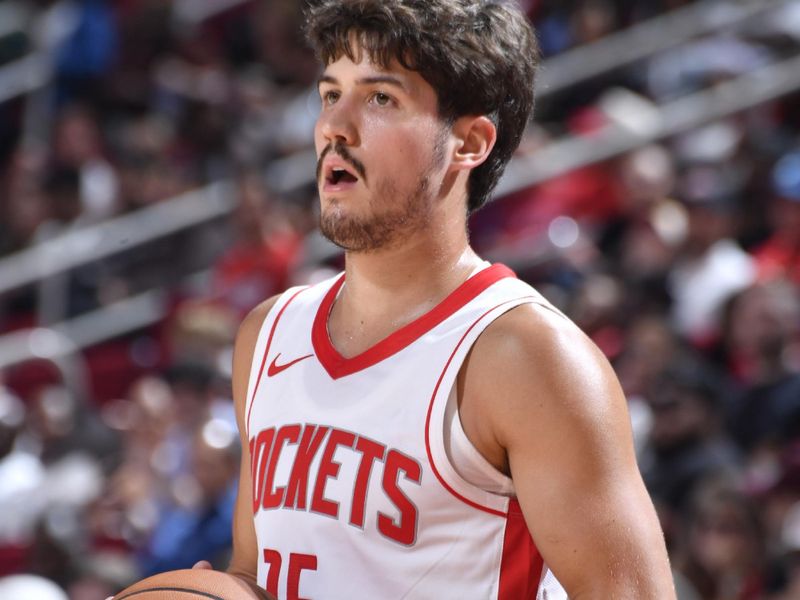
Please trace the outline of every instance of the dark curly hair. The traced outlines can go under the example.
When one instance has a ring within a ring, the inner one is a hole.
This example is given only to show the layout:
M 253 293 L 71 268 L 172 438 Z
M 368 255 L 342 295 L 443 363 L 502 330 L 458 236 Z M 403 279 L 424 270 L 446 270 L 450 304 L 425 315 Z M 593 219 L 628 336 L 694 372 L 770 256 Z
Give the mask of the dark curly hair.
M 539 52 L 535 36 L 527 19 L 515 6 L 496 1 L 470 0 L 310 0 L 306 10 L 306 36 L 321 62 L 326 65 L 345 55 L 355 61 L 355 49 L 351 45 L 352 35 L 376 64 L 386 69 L 394 58 L 405 68 L 418 72 L 437 92 L 440 117 L 450 124 L 463 115 L 487 115 L 497 127 L 496 144 L 487 160 L 471 172 L 468 187 L 468 209 L 472 213 L 486 202 L 518 145 L 533 108 L 535 71 L 539 60 Z

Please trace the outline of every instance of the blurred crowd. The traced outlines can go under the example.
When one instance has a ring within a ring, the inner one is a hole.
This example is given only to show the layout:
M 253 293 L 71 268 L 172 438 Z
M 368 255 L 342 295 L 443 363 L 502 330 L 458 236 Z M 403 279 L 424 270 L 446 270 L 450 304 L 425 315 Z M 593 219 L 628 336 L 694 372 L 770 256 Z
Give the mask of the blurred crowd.
M 230 399 L 231 347 L 239 321 L 255 304 L 292 284 L 310 282 L 342 266 L 340 255 L 319 249 L 313 183 L 288 193 L 270 189 L 265 169 L 275 161 L 308 148 L 316 109 L 313 86 L 318 67 L 300 39 L 301 3 L 291 0 L 233 3 L 220 13 L 196 14 L 203 3 L 157 0 L 9 0 L 26 20 L 25 31 L 0 39 L 0 63 L 9 64 L 31 51 L 46 52 L 53 69 L 51 82 L 39 91 L 0 103 L 0 260 L 63 234 L 168 201 L 179 194 L 222 179 L 233 182 L 235 210 L 227 217 L 73 270 L 63 277 L 64 308 L 58 318 L 72 318 L 151 288 L 169 291 L 169 314 L 157 324 L 84 350 L 89 388 L 74 390 L 52 365 L 34 360 L 0 370 L 0 598 L 24 597 L 14 590 L 39 588 L 29 597 L 101 600 L 141 576 L 208 560 L 221 569 L 227 564 L 240 443 Z M 606 353 L 617 371 L 628 399 L 639 463 L 664 527 L 681 600 L 787 600 L 800 597 L 800 115 L 797 93 L 500 198 L 472 217 L 472 243 L 487 259 L 505 262 L 570 315 Z M 712 34 L 543 98 L 518 154 L 525 158 L 566 135 L 586 139 L 643 106 L 650 108 L 800 52 L 800 1 L 747 29 Z M 691 2 L 627 0 L 559 1 L 519 0 L 537 27 L 546 59 Z M 42 324 L 40 290 L 28 287 L 0 294 L 0 334 Z

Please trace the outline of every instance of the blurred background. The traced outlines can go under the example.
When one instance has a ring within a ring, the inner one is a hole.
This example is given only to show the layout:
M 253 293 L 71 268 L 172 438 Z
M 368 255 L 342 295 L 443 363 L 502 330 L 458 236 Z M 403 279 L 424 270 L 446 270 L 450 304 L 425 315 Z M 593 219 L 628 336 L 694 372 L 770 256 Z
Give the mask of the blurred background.
M 0 3 L 0 599 L 100 600 L 146 574 L 190 566 L 201 557 L 226 566 L 239 447 L 230 397 L 231 348 L 238 323 L 252 306 L 291 285 L 317 281 L 341 269 L 342 255 L 318 235 L 312 141 L 318 67 L 299 35 L 302 3 L 295 0 L 5 0 Z M 505 262 L 571 316 L 606 353 L 621 379 L 629 404 L 640 466 L 662 520 L 681 599 L 800 599 L 800 0 L 519 0 L 537 29 L 545 58 L 539 79 L 536 115 L 491 204 L 472 218 L 472 244 L 489 260 Z

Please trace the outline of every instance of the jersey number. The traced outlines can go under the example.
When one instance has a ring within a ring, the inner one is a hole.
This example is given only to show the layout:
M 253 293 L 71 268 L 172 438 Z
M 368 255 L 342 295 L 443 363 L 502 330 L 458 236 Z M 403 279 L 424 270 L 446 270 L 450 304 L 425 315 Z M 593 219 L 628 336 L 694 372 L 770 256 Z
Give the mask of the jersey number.
M 299 588 L 301 572 L 305 570 L 317 570 L 317 557 L 313 555 L 294 553 L 290 553 L 289 558 L 286 600 L 308 600 L 300 597 L 299 592 Z M 269 549 L 263 549 L 263 556 L 264 560 L 269 566 L 267 581 L 267 591 L 278 598 L 278 588 L 282 562 L 282 556 L 278 551 Z

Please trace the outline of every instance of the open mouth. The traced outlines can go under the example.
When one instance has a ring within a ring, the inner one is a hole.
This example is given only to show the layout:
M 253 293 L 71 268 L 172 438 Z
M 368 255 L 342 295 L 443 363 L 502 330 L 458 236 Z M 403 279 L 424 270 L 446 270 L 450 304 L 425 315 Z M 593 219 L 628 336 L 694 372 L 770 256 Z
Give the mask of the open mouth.
M 331 184 L 336 185 L 342 183 L 354 183 L 358 180 L 357 177 L 345 169 L 337 167 L 331 169 L 326 180 Z

